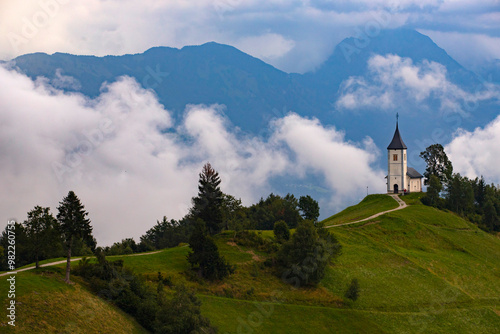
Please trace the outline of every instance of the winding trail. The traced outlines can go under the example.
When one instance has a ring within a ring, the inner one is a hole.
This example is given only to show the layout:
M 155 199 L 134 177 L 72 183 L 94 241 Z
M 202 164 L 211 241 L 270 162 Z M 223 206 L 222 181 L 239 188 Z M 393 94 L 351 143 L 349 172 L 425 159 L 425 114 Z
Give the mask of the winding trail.
M 403 209 L 407 207 L 407 205 L 398 195 L 394 194 L 388 194 L 388 196 L 391 196 L 394 200 L 398 202 L 399 206 L 397 208 L 380 212 L 369 217 L 359 220 L 351 222 L 343 223 L 335 225 L 325 226 L 325 228 L 329 228 L 348 225 L 355 224 L 361 222 L 370 220 L 378 217 L 384 214 L 395 211 Z
M 0 276 L 13 275 L 17 273 L 29 270 L 35 269 L 35 266 L 31 266 L 25 268 L 19 269 L 12 271 L 1 273 L 0 272 Z M 65 260 L 63 260 L 42 264 L 38 266 L 40 267 L 45 267 L 57 265 L 66 263 L 67 262 L 66 258 Z M 152 252 L 142 253 L 138 253 L 126 255 L 115 255 L 118 256 L 123 256 L 127 257 L 132 256 L 137 256 L 148 255 L 158 253 L 162 251 L 154 251 Z M 74 258 L 70 259 L 71 262 L 78 261 L 82 259 L 82 257 L 77 257 L 79 258 Z M 86 258 L 93 258 L 93 256 L 90 256 Z M 112 256 L 106 256 L 109 257 L 114 257 Z

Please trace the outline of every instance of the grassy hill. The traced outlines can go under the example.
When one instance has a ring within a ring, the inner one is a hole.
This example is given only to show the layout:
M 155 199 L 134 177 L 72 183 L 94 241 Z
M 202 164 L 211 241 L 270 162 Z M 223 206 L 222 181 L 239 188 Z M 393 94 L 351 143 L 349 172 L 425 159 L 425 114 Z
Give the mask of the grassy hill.
M 327 226 L 343 224 L 367 218 L 379 212 L 385 211 L 397 208 L 400 205 L 389 196 L 382 194 L 372 194 L 374 195 L 369 195 L 362 200 L 359 204 L 351 206 L 340 212 L 324 220 L 323 223 Z
M 80 284 L 78 278 L 75 285 L 68 285 L 63 282 L 64 272 L 58 268 L 43 268 L 35 271 L 21 272 L 16 275 L 16 327 L 7 325 L 8 318 L 3 313 L 0 322 L 0 333 L 82 333 L 149 333 L 132 318 L 121 310 L 89 292 Z M 2 282 L 0 286 L 0 297 L 7 298 L 8 288 L 6 281 L 6 277 L 2 277 Z M 8 299 L 2 299 L 2 310 L 6 310 Z
M 154 282 L 158 272 L 171 277 L 174 284 L 183 283 L 196 290 L 203 303 L 202 312 L 224 333 L 467 333 L 496 333 L 500 325 L 500 239 L 479 229 L 456 215 L 419 204 L 419 193 L 403 197 L 410 206 L 366 222 L 330 228 L 342 244 L 343 252 L 334 265 L 328 268 L 326 276 L 317 288 L 295 289 L 285 284 L 263 265 L 267 254 L 251 248 L 239 246 L 232 242 L 233 232 L 226 232 L 216 237 L 220 252 L 231 262 L 238 266 L 234 275 L 220 283 L 206 283 L 189 274 L 189 267 L 185 257 L 190 248 L 182 246 L 143 256 L 116 256 L 109 259 L 123 259 L 126 265 Z M 62 274 L 56 268 L 54 273 L 27 272 L 18 274 L 20 297 L 19 325 L 28 323 L 31 332 L 35 332 L 35 320 L 44 326 L 42 332 L 56 332 L 49 329 L 84 326 L 86 317 L 99 317 L 101 325 L 113 327 L 115 322 L 123 326 L 113 333 L 140 333 L 141 329 L 122 313 L 89 293 L 81 285 L 67 286 L 62 283 Z M 328 225 L 357 220 L 398 206 L 393 199 L 385 195 L 371 195 L 357 205 L 327 219 Z M 344 300 L 343 295 L 352 278 L 358 278 L 360 285 L 360 298 L 355 302 Z M 59 308 L 62 316 L 53 317 L 40 311 L 42 301 L 55 310 Z M 272 237 L 272 231 L 263 231 L 262 237 Z M 75 308 L 76 312 L 62 311 L 68 308 L 64 303 Z M 4 297 L 7 293 L 2 283 L 0 292 Z M 109 313 L 101 318 L 104 308 Z M 82 303 L 86 308 L 77 308 Z M 63 301 L 62 307 L 56 305 Z

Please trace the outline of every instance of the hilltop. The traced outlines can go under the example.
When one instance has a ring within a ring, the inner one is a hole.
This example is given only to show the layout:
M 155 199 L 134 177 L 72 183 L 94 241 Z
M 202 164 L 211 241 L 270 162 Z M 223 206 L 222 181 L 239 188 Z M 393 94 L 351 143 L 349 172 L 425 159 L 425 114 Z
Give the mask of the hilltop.
M 125 265 L 154 283 L 159 271 L 176 284 L 183 283 L 196 291 L 203 303 L 202 311 L 222 332 L 267 333 L 322 333 L 326 332 L 357 333 L 419 333 L 493 333 L 500 328 L 500 257 L 500 239 L 479 229 L 456 215 L 420 204 L 420 193 L 401 197 L 410 206 L 373 219 L 354 224 L 329 228 L 343 246 L 341 255 L 332 266 L 328 267 L 326 276 L 318 287 L 295 289 L 279 280 L 264 264 L 267 254 L 253 247 L 239 245 L 233 242 L 234 231 L 227 231 L 217 236 L 216 240 L 221 254 L 237 266 L 236 273 L 221 283 L 208 283 L 191 276 L 186 258 L 189 248 L 181 246 L 142 256 L 115 256 L 107 259 L 123 259 Z M 69 287 L 62 283 L 62 272 L 57 268 L 18 273 L 20 297 L 18 331 L 28 322 L 32 333 L 37 328 L 47 332 L 76 323 L 88 327 L 88 333 L 106 332 L 118 323 L 123 326 L 121 332 L 140 333 L 141 329 L 122 312 L 88 292 L 83 281 Z M 330 225 L 367 218 L 374 213 L 397 207 L 397 202 L 385 195 L 371 195 L 356 205 L 324 221 Z M 358 278 L 361 290 L 359 299 L 354 303 L 342 297 L 352 278 Z M 53 313 L 37 311 L 44 302 L 50 310 L 64 309 L 68 304 L 75 312 L 61 311 L 55 318 Z M 90 315 L 99 317 L 100 329 L 84 321 Z M 263 238 L 272 238 L 272 231 L 264 231 L 260 233 Z M 85 312 L 75 304 L 85 305 Z M 107 310 L 106 316 L 101 316 L 103 308 Z M 4 297 L 6 291 L 0 290 Z

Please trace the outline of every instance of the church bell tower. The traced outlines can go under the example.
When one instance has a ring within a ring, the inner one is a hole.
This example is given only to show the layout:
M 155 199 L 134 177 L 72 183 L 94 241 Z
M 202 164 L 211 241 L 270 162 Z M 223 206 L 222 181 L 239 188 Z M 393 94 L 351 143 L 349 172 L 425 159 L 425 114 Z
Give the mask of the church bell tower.
M 396 129 L 392 140 L 387 148 L 388 152 L 388 164 L 387 187 L 387 193 L 403 193 L 406 188 L 407 182 L 407 148 L 401 137 L 398 127 L 398 121 L 399 115 L 397 115 Z

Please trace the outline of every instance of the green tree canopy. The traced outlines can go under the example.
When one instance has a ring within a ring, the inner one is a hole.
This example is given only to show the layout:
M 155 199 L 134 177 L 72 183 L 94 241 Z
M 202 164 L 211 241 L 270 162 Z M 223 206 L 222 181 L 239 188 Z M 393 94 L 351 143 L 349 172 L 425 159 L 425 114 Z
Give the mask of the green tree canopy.
M 209 334 L 216 333 L 217 329 L 211 325 L 209 319 L 201 315 L 201 303 L 200 301 L 193 292 L 189 292 L 184 286 L 180 286 L 176 291 L 174 297 L 163 305 L 161 307 L 157 313 L 154 328 L 155 333 L 173 334 L 184 333 L 205 333 Z
M 33 210 L 29 211 L 27 219 L 23 222 L 28 243 L 27 246 L 35 260 L 36 268 L 39 268 L 39 259 L 49 254 L 49 252 L 60 244 L 60 240 L 57 231 L 57 221 L 50 212 L 50 208 L 46 207 L 35 206 Z
M 420 153 L 420 157 L 424 159 L 427 165 L 426 169 L 424 173 L 425 178 L 424 182 L 425 186 L 429 184 L 430 176 L 433 175 L 437 176 L 441 183 L 446 183 L 452 176 L 453 171 L 453 167 L 451 162 L 448 158 L 441 144 L 433 144 L 426 148 L 426 150 Z
M 306 220 L 298 224 L 296 231 L 288 242 L 284 243 L 277 255 L 277 259 L 279 272 L 283 280 L 298 287 L 305 285 L 317 285 L 324 276 L 327 264 L 335 257 L 340 254 L 341 247 L 336 238 L 320 225 L 317 228 L 312 221 Z
M 312 220 L 310 221 L 316 222 L 320 214 L 320 210 L 318 202 L 308 195 L 304 196 L 299 197 L 299 207 L 302 213 L 302 217 L 307 220 Z

